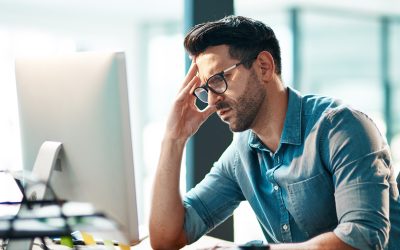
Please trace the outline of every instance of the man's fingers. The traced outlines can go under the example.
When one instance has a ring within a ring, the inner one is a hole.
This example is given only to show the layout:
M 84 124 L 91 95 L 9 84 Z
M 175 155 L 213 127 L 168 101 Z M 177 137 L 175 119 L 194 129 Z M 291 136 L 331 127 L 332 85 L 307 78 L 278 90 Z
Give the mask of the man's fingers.
M 201 85 L 201 82 L 198 76 L 195 76 L 196 79 L 197 77 L 197 79 L 192 86 L 189 92 L 191 94 L 193 93 L 195 89 Z
M 194 61 L 195 60 L 193 60 L 188 72 L 185 77 L 183 83 L 181 87 L 181 89 L 185 88 L 196 75 L 197 73 L 197 66 Z
M 196 86 L 196 82 L 200 81 L 196 75 L 183 89 L 182 88 L 178 94 L 177 99 L 178 100 L 182 100 L 180 101 L 187 100 L 195 100 L 196 97 L 190 92 L 194 85 L 195 86 Z
M 194 76 L 189 83 L 185 86 L 181 92 L 187 94 L 192 94 L 194 90 L 200 83 L 200 79 L 196 76 Z

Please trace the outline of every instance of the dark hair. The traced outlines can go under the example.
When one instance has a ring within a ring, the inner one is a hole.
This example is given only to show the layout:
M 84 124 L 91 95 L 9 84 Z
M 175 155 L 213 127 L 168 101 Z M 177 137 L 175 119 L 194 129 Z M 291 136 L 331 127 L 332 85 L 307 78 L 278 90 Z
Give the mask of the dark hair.
M 262 51 L 268 51 L 273 57 L 275 65 L 275 71 L 280 77 L 281 73 L 281 59 L 279 43 L 272 29 L 261 22 L 242 16 L 227 16 L 220 20 L 199 24 L 195 26 L 189 31 L 184 40 L 184 44 L 185 48 L 189 54 L 196 56 L 205 51 L 210 46 L 225 45 L 229 45 L 229 52 L 231 57 L 245 62 L 244 65 L 248 68 L 250 68 L 254 58 Z

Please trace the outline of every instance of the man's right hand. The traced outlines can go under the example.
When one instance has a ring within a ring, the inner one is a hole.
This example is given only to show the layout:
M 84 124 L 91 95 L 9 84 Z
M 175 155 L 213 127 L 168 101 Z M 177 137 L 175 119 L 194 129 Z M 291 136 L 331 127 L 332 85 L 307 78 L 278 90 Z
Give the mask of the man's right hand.
M 194 89 L 200 85 L 200 80 L 196 75 L 197 71 L 197 67 L 194 59 L 189 71 L 186 76 L 171 110 L 168 120 L 165 135 L 161 147 L 160 157 L 154 181 L 152 200 L 152 206 L 150 216 L 150 240 L 153 249 L 178 249 L 187 244 L 186 235 L 184 231 L 184 223 L 185 211 L 179 189 L 180 169 L 184 147 L 187 139 L 195 133 L 201 125 L 212 113 L 216 111 L 216 108 L 209 106 L 203 110 L 199 110 L 195 104 L 196 98 L 193 94 Z
M 171 139 L 183 140 L 185 141 L 197 131 L 201 125 L 210 115 L 216 111 L 215 106 L 207 106 L 205 109 L 201 110 L 195 105 L 196 98 L 193 94 L 194 89 L 199 86 L 200 86 L 201 82 L 198 76 L 196 75 L 198 70 L 195 61 L 196 58 L 193 58 L 191 66 L 185 78 L 170 112 L 167 124 L 165 137 Z

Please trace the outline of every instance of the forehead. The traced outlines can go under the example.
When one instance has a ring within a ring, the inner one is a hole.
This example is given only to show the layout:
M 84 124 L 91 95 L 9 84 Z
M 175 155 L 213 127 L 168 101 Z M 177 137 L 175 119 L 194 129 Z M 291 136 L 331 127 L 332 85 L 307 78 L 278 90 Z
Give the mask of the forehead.
M 229 54 L 229 47 L 226 45 L 220 45 L 218 46 L 213 46 L 206 49 L 203 53 L 199 54 L 196 58 L 196 62 L 198 69 L 198 76 L 203 80 L 207 79 L 208 77 L 221 71 L 235 63 L 237 60 L 231 58 Z

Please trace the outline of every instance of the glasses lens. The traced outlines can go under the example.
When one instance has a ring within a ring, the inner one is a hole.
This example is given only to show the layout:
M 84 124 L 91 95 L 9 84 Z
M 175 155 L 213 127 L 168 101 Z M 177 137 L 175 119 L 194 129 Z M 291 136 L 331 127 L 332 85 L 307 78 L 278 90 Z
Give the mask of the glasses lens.
M 194 90 L 194 92 L 195 96 L 201 101 L 205 103 L 208 103 L 208 93 L 206 89 L 202 87 L 199 87 Z
M 223 76 L 224 75 L 219 74 L 217 75 L 215 75 L 210 78 L 209 77 L 208 83 L 208 87 L 214 91 L 215 93 L 220 94 L 224 93 L 226 91 L 227 85 Z

